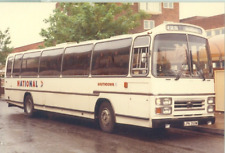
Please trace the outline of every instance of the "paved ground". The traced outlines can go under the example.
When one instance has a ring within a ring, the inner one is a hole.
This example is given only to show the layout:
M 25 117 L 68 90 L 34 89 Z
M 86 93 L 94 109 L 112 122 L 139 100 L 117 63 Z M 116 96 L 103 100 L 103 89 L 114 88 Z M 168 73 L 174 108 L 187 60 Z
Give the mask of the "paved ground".
M 203 125 L 195 127 L 191 127 L 185 128 L 185 129 L 197 131 L 207 133 L 222 135 L 224 135 L 224 113 L 222 112 L 215 112 L 215 115 L 216 119 L 215 124 L 211 125 Z
M 190 130 L 178 129 L 169 129 L 165 131 L 159 131 L 143 128 L 121 125 L 118 126 L 113 134 L 105 133 L 101 131 L 89 120 L 85 120 L 73 117 L 64 116 L 56 114 L 42 113 L 37 115 L 37 117 L 30 119 L 25 116 L 22 109 L 16 108 L 8 108 L 7 103 L 0 101 L 0 153 L 76 153 L 224 153 L 224 137 L 220 135 L 198 132 Z

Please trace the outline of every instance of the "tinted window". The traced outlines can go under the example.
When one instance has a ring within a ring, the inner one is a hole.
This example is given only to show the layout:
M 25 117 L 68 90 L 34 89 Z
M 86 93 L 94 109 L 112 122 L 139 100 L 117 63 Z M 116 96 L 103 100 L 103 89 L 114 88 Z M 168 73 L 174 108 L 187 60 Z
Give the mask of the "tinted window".
M 7 69 L 6 76 L 9 77 L 11 76 L 12 65 L 13 61 L 13 57 L 9 57 L 7 63 Z
M 89 74 L 90 62 L 91 52 L 93 44 L 89 45 L 79 46 L 74 47 L 70 47 L 65 50 L 65 52 L 63 62 L 63 69 L 62 74 L 65 75 L 87 75 Z
M 52 50 L 49 50 L 43 51 L 42 56 L 41 54 L 40 67 L 40 73 L 39 71 L 40 76 L 59 76 L 60 74 L 61 68 L 61 64 L 63 49 L 56 49 Z
M 126 75 L 128 74 L 129 60 L 130 47 L 131 45 L 132 39 L 125 39 L 121 40 L 117 40 L 108 42 L 102 42 L 95 45 L 93 56 L 92 71 L 92 75 Z
M 21 74 L 23 76 L 37 76 L 38 74 L 39 59 L 40 55 L 41 52 L 33 52 L 35 53 L 30 53 L 24 54 L 22 63 Z
M 20 74 L 22 60 L 22 56 L 24 55 L 20 54 L 22 55 L 16 55 L 14 60 L 13 69 L 13 76 L 19 76 Z

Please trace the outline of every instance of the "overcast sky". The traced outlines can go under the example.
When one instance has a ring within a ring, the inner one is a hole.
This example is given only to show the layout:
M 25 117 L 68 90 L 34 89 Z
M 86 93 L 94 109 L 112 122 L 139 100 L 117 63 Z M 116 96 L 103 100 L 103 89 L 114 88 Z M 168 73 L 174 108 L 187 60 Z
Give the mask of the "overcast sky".
M 44 39 L 39 35 L 41 28 L 45 28 L 48 26 L 42 21 L 48 18 L 52 14 L 55 7 L 55 3 L 42 2 L 32 3 L 10 3 L 5 2 L 0 4 L 0 30 L 3 31 L 8 27 L 10 28 L 10 34 L 12 42 L 11 45 L 14 47 L 18 47 L 38 42 L 42 41 Z M 180 2 L 180 19 L 189 17 L 194 16 L 211 16 L 220 14 L 224 14 L 225 3 L 219 2 L 213 2 L 207 3 L 203 2 L 199 3 L 184 2 Z

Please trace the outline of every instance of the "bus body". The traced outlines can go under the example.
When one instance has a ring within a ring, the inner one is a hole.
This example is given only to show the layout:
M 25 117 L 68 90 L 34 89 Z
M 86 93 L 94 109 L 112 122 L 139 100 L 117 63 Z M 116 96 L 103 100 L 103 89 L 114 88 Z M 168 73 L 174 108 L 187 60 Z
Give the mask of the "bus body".
M 70 44 L 37 50 L 15 53 L 8 56 L 6 64 L 5 85 L 5 98 L 10 106 L 17 106 L 22 107 L 28 116 L 32 116 L 34 110 L 40 110 L 54 112 L 88 118 L 97 120 L 102 130 L 108 132 L 112 131 L 115 123 L 127 124 L 145 127 L 158 128 L 165 128 L 183 126 L 196 126 L 202 124 L 213 124 L 215 121 L 214 113 L 215 107 L 215 99 L 213 75 L 210 53 L 208 43 L 203 29 L 189 24 L 171 23 L 163 24 L 151 30 L 141 33 L 129 35 L 124 35 L 96 41 L 89 41 L 76 44 Z

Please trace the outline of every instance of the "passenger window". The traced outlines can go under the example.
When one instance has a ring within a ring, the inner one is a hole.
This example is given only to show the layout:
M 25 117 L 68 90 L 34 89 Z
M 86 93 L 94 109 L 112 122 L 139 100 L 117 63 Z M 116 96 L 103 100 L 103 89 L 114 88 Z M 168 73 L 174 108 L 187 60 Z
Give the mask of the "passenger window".
M 20 54 L 18 55 L 16 55 L 14 60 L 13 69 L 13 74 L 11 74 L 15 77 L 19 76 L 21 71 L 22 56 L 24 55 Z
M 89 45 L 78 46 L 66 48 L 64 56 L 63 63 L 62 75 L 70 75 L 68 76 L 75 75 L 89 75 L 90 63 L 91 53 L 93 44 L 89 44 Z
M 9 57 L 7 63 L 6 77 L 10 77 L 11 76 L 12 66 L 13 61 L 13 57 Z
M 59 76 L 61 71 L 61 65 L 63 50 L 63 48 L 60 49 L 46 50 L 42 52 L 41 58 L 40 61 L 40 70 L 39 75 L 42 76 Z
M 150 37 L 148 36 L 138 36 L 134 41 L 133 54 L 131 72 L 133 76 L 137 75 L 138 76 L 143 75 L 147 75 L 148 71 L 149 61 L 149 53 Z
M 97 43 L 94 48 L 92 66 L 92 75 L 127 75 L 128 73 L 129 62 L 130 50 L 132 39 L 130 38 L 128 39 L 116 40 L 112 41 L 104 42 Z
M 34 52 L 32 53 L 28 53 L 24 54 L 22 63 L 21 76 L 36 76 L 38 75 L 39 59 L 41 52 Z

